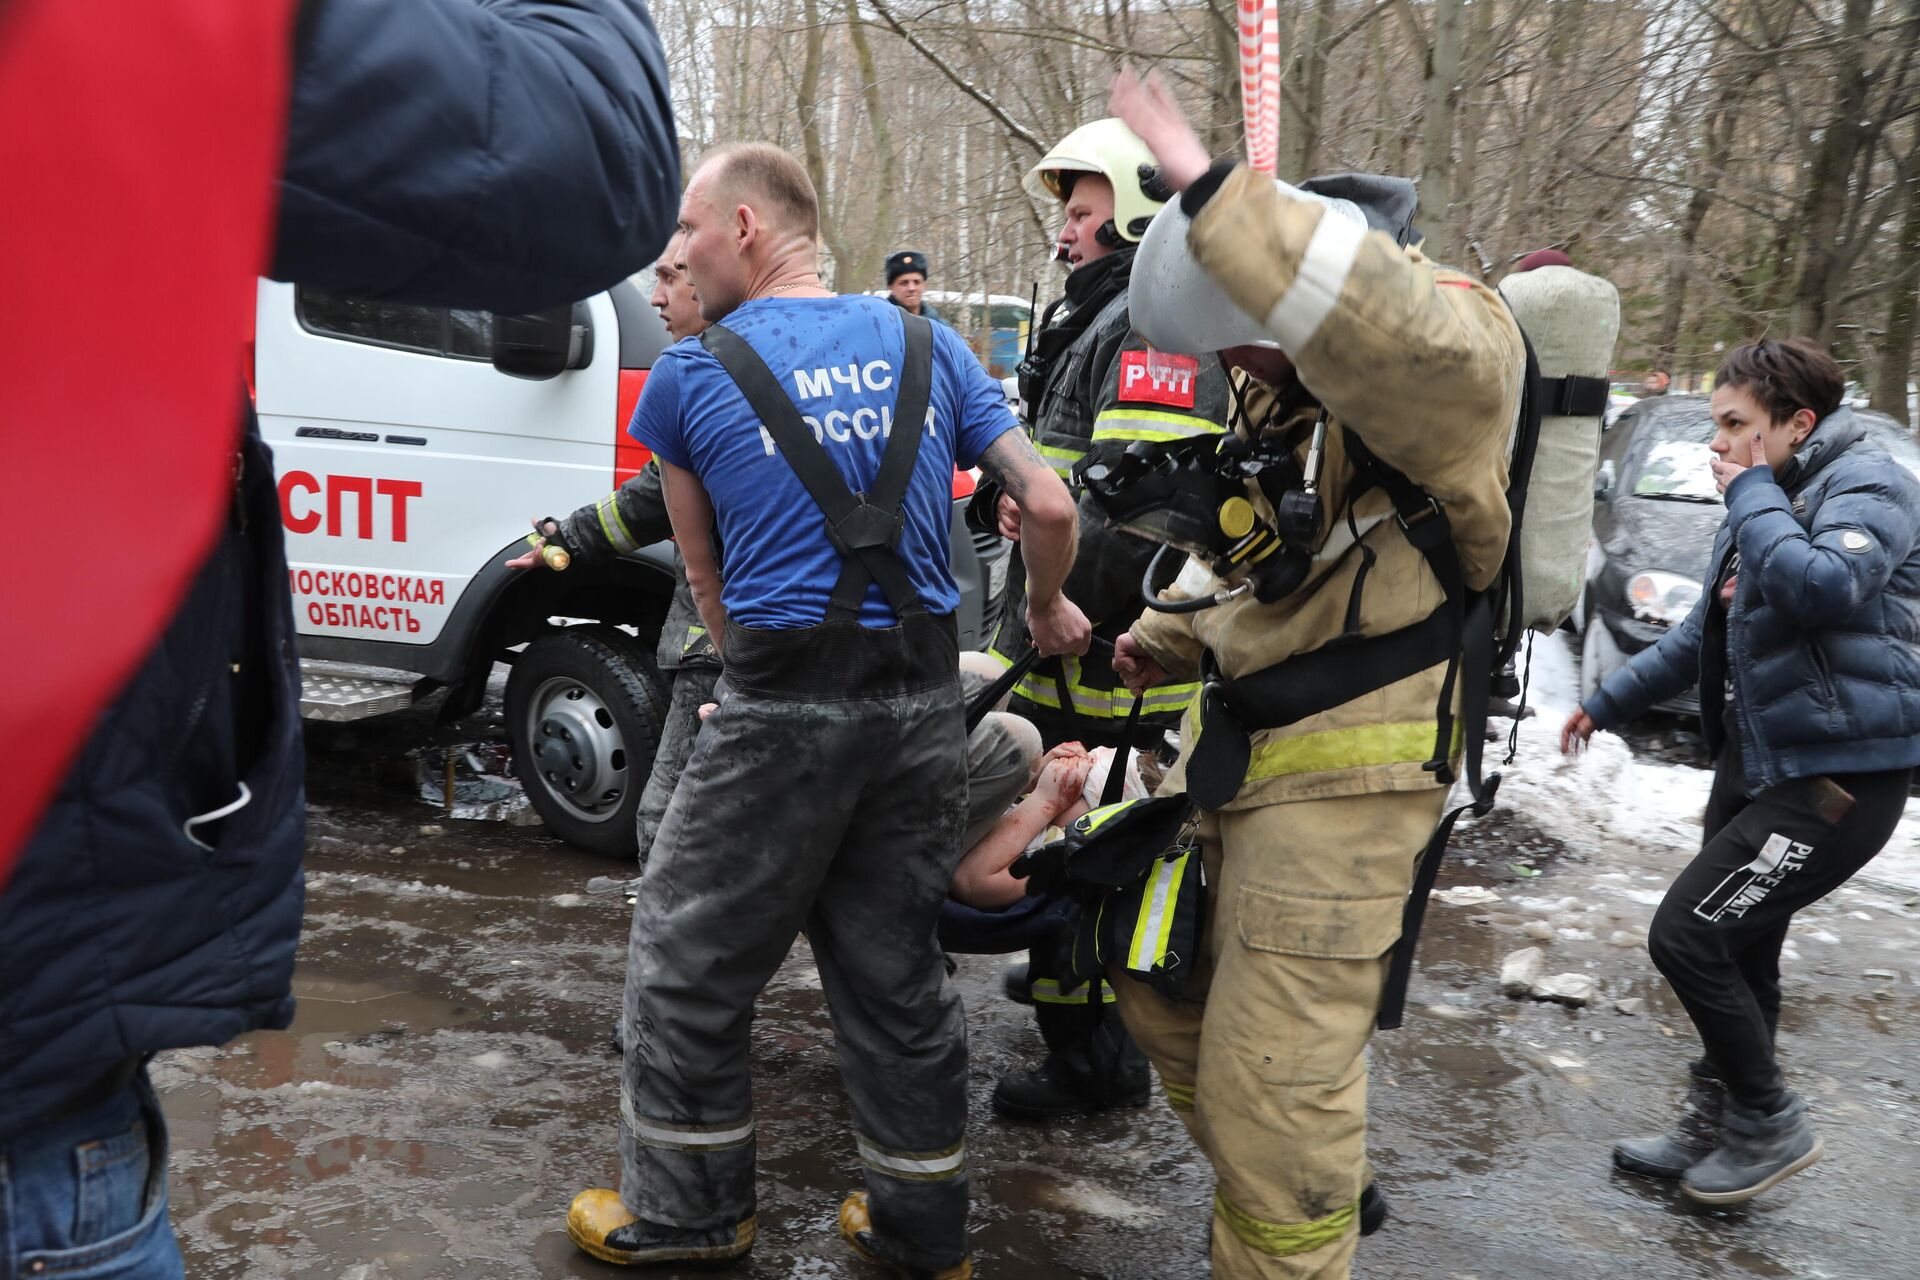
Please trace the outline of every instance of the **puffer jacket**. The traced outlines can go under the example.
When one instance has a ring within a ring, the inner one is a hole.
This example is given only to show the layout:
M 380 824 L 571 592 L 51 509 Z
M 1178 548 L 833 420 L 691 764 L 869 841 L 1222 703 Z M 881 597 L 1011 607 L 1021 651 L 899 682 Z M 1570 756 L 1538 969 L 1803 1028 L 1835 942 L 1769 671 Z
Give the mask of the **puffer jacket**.
M 1749 468 L 1727 485 L 1727 517 L 1716 536 L 1707 589 L 1686 619 L 1605 681 L 1583 707 L 1599 729 L 1617 726 L 1699 681 L 1705 738 L 1716 755 L 1724 739 L 1724 690 L 1731 679 L 1745 780 L 1750 795 L 1801 776 L 1900 769 L 1920 764 L 1920 481 L 1872 441 L 1850 408 L 1824 418 L 1777 480 L 1767 468 Z M 1721 580 L 1736 549 L 1740 558 L 1732 608 L 1721 610 L 1710 585 Z
M 231 517 L 166 630 L 93 730 L 25 845 L 13 879 L 0 890 L 0 1141 L 62 1112 L 135 1060 L 165 1048 L 221 1043 L 256 1027 L 286 1027 L 294 1014 L 291 980 L 303 911 L 304 765 L 294 633 L 273 464 L 237 384 L 241 413 Z M 644 266 L 670 234 L 680 177 L 662 54 L 642 0 L 412 0 L 403 6 L 356 0 L 311 0 L 302 6 L 273 261 L 274 275 L 396 301 L 523 311 L 587 297 Z

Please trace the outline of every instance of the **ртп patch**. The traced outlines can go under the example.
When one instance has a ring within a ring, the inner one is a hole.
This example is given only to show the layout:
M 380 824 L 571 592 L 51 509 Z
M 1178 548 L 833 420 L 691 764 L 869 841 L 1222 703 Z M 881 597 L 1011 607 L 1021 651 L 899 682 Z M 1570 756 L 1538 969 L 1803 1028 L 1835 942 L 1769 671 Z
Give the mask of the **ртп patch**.
M 1127 351 L 1122 353 L 1117 393 L 1121 402 L 1150 403 L 1190 409 L 1194 407 L 1199 360 L 1192 356 L 1154 351 Z

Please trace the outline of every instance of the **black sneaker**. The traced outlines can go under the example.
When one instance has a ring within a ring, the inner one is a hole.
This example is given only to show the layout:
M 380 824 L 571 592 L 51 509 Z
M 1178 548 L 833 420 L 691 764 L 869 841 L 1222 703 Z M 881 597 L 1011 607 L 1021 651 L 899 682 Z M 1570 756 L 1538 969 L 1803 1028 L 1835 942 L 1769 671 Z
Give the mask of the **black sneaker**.
M 1100 1110 L 1143 1106 L 1151 1096 L 1151 1078 L 1143 1060 L 1120 1072 L 1120 1078 L 1112 1087 L 1095 1080 L 1091 1074 L 1077 1069 L 1061 1055 L 1053 1054 L 1038 1068 L 1006 1074 L 997 1083 L 990 1102 L 997 1114 L 1013 1119 L 1042 1121 L 1095 1112 Z
M 1727 1099 L 1718 1148 L 1683 1174 L 1682 1190 L 1692 1200 L 1711 1205 L 1737 1204 L 1751 1199 L 1821 1159 L 1824 1146 L 1807 1119 L 1805 1103 L 1799 1095 L 1789 1092 L 1780 1108 L 1769 1114 L 1747 1109 L 1731 1098 Z
M 1387 1221 L 1390 1211 L 1389 1202 L 1375 1182 L 1370 1182 L 1361 1192 L 1358 1203 L 1359 1236 L 1366 1237 L 1375 1234 Z
M 848 1196 L 840 1208 L 838 1221 L 841 1235 L 857 1255 L 863 1259 L 889 1268 L 902 1280 L 969 1280 L 973 1273 L 971 1258 L 964 1258 L 956 1265 L 938 1270 L 906 1266 L 883 1256 L 872 1227 L 867 1192 L 857 1191 Z
M 673 1263 L 698 1267 L 722 1267 L 751 1251 L 757 1232 L 757 1219 L 750 1217 L 736 1225 L 697 1231 L 651 1223 L 628 1212 L 616 1191 L 608 1189 L 589 1189 L 574 1197 L 567 1216 L 567 1233 L 576 1246 L 596 1259 L 616 1264 L 637 1266 Z
M 1030 967 L 1027 963 L 1020 963 L 1006 969 L 1003 976 L 1003 990 L 1006 998 L 1015 1003 L 1030 1006 L 1034 1004 L 1031 986 Z
M 1626 1172 L 1659 1179 L 1680 1179 L 1691 1167 L 1710 1155 L 1718 1144 L 1725 1103 L 1725 1088 L 1721 1081 L 1695 1067 L 1690 1069 L 1689 1085 L 1682 1111 L 1668 1132 L 1622 1140 L 1613 1147 L 1614 1166 Z

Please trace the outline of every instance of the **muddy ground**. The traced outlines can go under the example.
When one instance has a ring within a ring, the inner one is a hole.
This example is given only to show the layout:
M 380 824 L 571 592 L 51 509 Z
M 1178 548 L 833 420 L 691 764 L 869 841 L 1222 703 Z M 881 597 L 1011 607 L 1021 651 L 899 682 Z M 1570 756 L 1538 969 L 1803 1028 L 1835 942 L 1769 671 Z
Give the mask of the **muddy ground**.
M 618 1274 L 575 1253 L 562 1227 L 574 1191 L 614 1183 L 617 1070 L 605 1042 L 619 999 L 628 911 L 620 895 L 585 891 L 592 878 L 622 871 L 523 825 L 446 818 L 434 806 L 442 745 L 459 740 L 416 713 L 364 726 L 315 729 L 308 910 L 294 1027 L 211 1049 L 164 1054 L 154 1071 L 173 1127 L 173 1215 L 196 1280 L 254 1277 L 556 1277 Z M 1786 1277 L 1889 1280 L 1920 1275 L 1920 895 L 1879 887 L 1846 892 L 1801 916 L 1789 958 L 1782 1048 L 1792 1082 L 1810 1096 L 1828 1158 L 1741 1213 L 1694 1213 L 1666 1188 L 1609 1172 L 1609 1141 L 1666 1122 L 1691 1041 L 1685 1017 L 1653 974 L 1637 942 L 1680 853 L 1665 843 L 1570 832 L 1565 816 L 1512 805 L 1458 834 L 1442 887 L 1487 886 L 1498 902 L 1432 906 L 1405 1029 L 1375 1039 L 1372 1156 L 1394 1208 L 1387 1230 L 1359 1245 L 1356 1275 L 1421 1280 Z M 963 957 L 959 977 L 970 1011 L 975 1252 L 981 1277 L 1171 1280 L 1204 1276 L 1210 1176 L 1164 1103 L 1069 1124 L 1017 1127 L 994 1118 L 985 1103 L 996 1075 L 1033 1058 L 1040 1043 L 1022 1010 L 998 997 L 1000 960 Z M 761 1242 L 740 1276 L 819 1279 L 872 1276 L 834 1237 L 834 1208 L 858 1176 L 819 991 L 801 943 L 762 1002 L 756 1032 Z M 1602 1000 L 1583 1010 L 1506 999 L 1496 981 L 1501 957 L 1523 945 L 1545 945 L 1551 972 L 1584 971 L 1600 980 Z M 499 757 L 461 753 L 463 813 L 512 810 L 511 792 L 468 775 Z M 1689 745 L 1655 729 L 1633 740 L 1639 751 L 1685 762 Z M 1611 1002 L 1637 998 L 1645 1008 L 1623 1015 Z

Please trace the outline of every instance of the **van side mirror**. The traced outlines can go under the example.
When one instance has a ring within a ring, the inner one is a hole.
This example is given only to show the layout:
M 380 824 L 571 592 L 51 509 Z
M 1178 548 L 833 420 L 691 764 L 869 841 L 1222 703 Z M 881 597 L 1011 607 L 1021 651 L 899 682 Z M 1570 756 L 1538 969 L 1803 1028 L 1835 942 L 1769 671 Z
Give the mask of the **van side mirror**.
M 569 369 L 585 367 L 592 360 L 592 328 L 585 303 L 559 306 L 532 313 L 512 315 L 495 314 L 492 327 L 491 362 L 495 369 L 512 376 L 534 380 L 548 380 Z
M 1613 487 L 1615 480 L 1615 467 L 1612 459 L 1601 462 L 1596 474 L 1594 486 L 1594 495 L 1596 499 L 1605 500 Z

